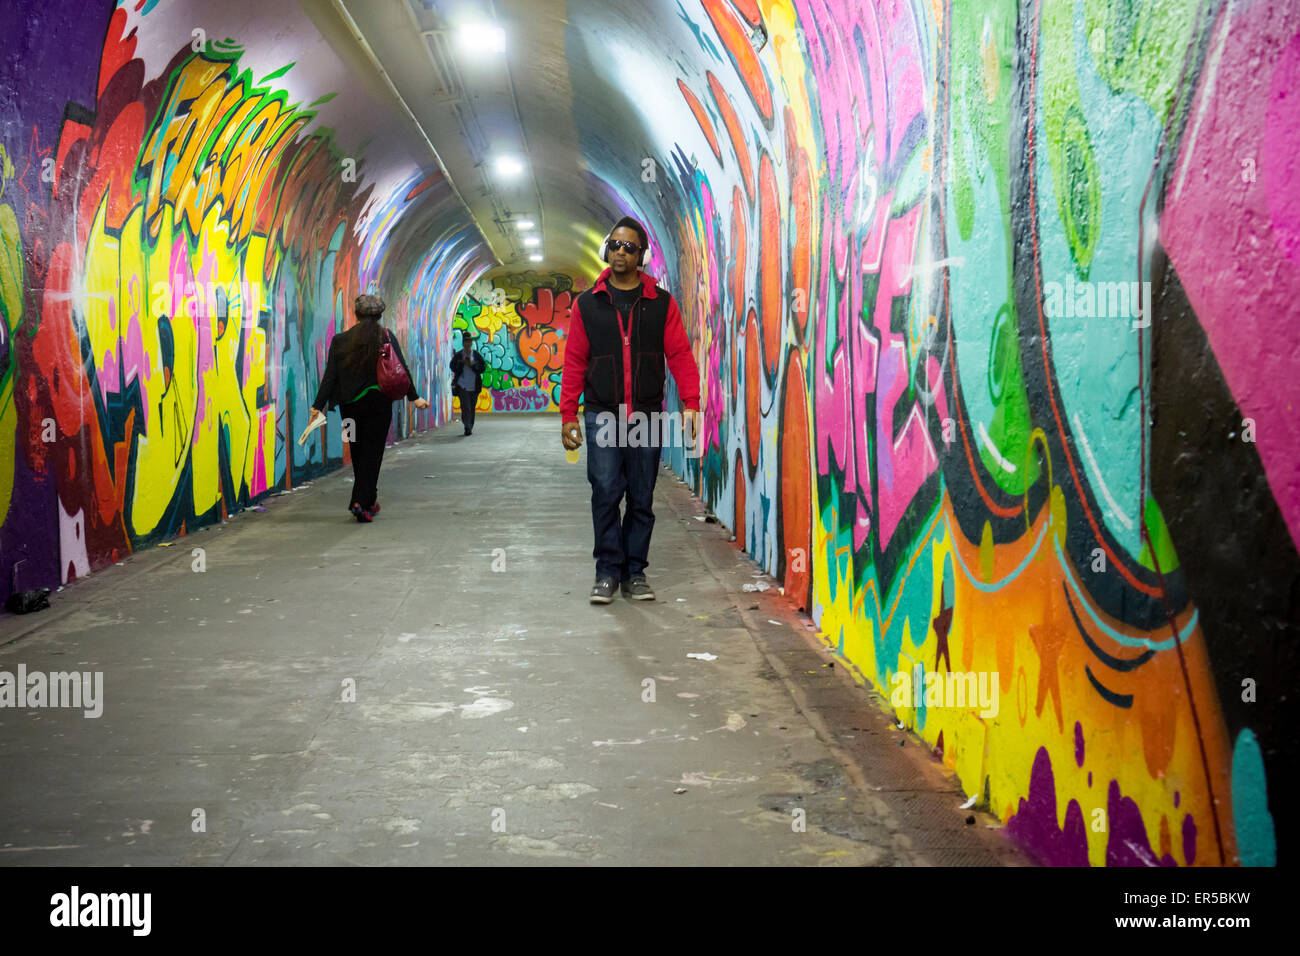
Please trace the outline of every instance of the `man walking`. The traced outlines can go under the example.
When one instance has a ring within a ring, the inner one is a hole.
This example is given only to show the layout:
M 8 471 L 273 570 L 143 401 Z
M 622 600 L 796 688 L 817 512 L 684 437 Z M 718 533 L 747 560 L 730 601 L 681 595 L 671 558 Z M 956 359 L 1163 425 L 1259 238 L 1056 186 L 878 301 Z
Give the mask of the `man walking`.
M 461 415 L 465 436 L 471 436 L 474 424 L 476 405 L 481 387 L 481 377 L 486 367 L 485 359 L 471 345 L 472 338 L 470 331 L 463 331 L 462 336 L 462 350 L 455 353 L 450 361 L 450 367 L 453 374 L 454 390 L 460 401 Z
M 654 518 L 652 503 L 660 456 L 659 434 L 653 427 L 638 430 L 650 440 L 628 440 L 638 429 L 619 429 L 620 441 L 606 441 L 610 428 L 600 426 L 598 416 L 615 416 L 624 423 L 641 414 L 654 421 L 663 407 L 667 364 L 686 410 L 683 434 L 692 445 L 698 436 L 699 374 L 676 301 L 638 268 L 649 261 L 647 234 L 638 221 L 626 216 L 615 225 L 601 250 L 607 266 L 591 289 L 579 295 L 572 307 L 561 384 L 562 445 L 576 451 L 584 441 L 578 418 L 579 398 L 582 394 L 595 544 L 596 578 L 589 598 L 592 604 L 610 604 L 620 583 L 625 596 L 635 601 L 656 598 L 645 577 Z M 628 502 L 620 523 L 619 507 L 625 494 Z

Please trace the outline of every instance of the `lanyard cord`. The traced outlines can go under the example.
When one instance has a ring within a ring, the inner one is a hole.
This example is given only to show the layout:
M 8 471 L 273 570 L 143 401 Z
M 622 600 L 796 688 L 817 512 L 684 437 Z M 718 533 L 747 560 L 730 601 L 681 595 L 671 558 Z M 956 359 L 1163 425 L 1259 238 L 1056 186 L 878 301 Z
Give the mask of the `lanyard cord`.
M 630 334 L 633 316 L 636 306 L 640 303 L 642 296 L 638 295 L 636 299 L 632 302 L 626 314 L 628 325 L 624 327 L 624 321 L 625 315 L 614 300 L 611 292 L 610 298 L 618 319 L 620 332 L 625 344 L 630 343 Z

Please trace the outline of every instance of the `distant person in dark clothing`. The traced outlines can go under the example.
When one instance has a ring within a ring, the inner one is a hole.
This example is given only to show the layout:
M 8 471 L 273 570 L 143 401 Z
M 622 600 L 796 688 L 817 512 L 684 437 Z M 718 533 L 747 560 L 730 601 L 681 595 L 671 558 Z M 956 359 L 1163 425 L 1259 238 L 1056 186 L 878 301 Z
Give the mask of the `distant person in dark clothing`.
M 345 440 L 349 441 L 354 477 L 349 509 L 359 522 L 370 522 L 380 509 L 377 499 L 377 483 L 387 436 L 391 426 L 393 401 L 379 390 L 377 369 L 382 343 L 389 342 L 412 382 L 406 396 L 417 408 L 428 409 L 429 402 L 417 394 L 405 359 L 397 340 L 379 323 L 386 305 L 376 295 L 361 295 L 355 300 L 354 309 L 357 321 L 354 325 L 331 340 L 323 378 L 314 402 L 310 422 L 324 415 L 324 409 L 338 405 L 343 419 Z
M 471 334 L 467 331 L 462 333 L 462 350 L 455 353 L 451 359 L 450 366 L 453 376 L 453 388 L 460 401 L 461 414 L 465 436 L 471 436 L 474 424 L 476 404 L 482 387 L 481 377 L 486 368 L 486 362 L 482 355 L 472 348 Z

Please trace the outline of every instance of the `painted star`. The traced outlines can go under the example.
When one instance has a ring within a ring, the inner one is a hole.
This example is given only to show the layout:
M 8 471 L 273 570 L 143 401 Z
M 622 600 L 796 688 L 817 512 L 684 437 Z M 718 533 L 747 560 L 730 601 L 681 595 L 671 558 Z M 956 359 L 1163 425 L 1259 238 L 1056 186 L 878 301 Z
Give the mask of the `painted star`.
M 951 673 L 951 665 L 948 638 L 952 622 L 953 608 L 950 606 L 942 608 L 932 620 L 932 625 L 937 638 L 937 645 L 935 658 L 934 671 L 938 671 L 938 663 L 941 657 L 947 664 Z
M 1063 718 L 1061 697 L 1059 683 L 1058 658 L 1066 637 L 1065 631 L 1054 623 L 1045 623 L 1028 627 L 1029 635 L 1037 650 L 1040 658 L 1040 669 L 1035 713 L 1040 716 L 1046 697 L 1050 693 L 1054 703 L 1059 728 L 1063 733 Z

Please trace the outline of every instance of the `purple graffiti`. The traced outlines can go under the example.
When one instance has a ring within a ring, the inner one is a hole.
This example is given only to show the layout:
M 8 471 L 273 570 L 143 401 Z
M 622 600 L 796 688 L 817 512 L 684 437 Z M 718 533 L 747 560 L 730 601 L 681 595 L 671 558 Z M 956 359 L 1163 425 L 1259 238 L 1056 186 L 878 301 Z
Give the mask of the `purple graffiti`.
M 545 411 L 550 405 L 551 401 L 549 396 L 534 387 L 516 388 L 492 391 L 493 407 L 494 411 Z
M 1047 865 L 1068 866 L 1089 866 L 1089 861 L 1083 810 L 1074 799 L 1068 802 L 1063 828 L 1057 826 L 1057 797 L 1050 757 L 1045 747 L 1039 747 L 1031 771 L 1028 799 L 1020 798 L 1018 811 L 1009 819 L 1005 828 L 1008 835 Z

